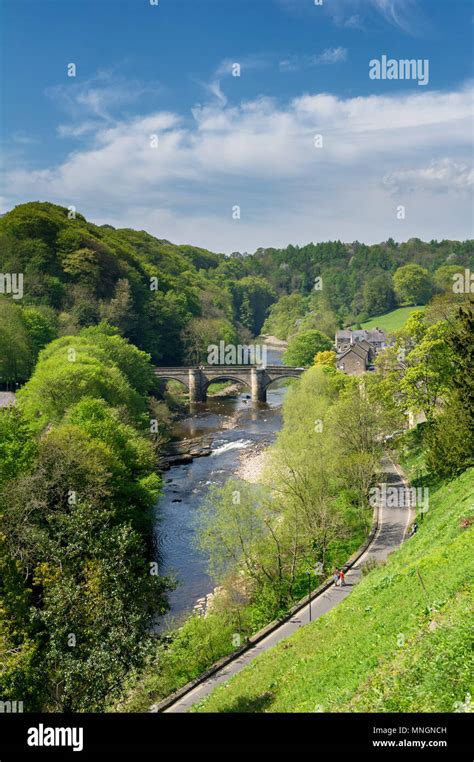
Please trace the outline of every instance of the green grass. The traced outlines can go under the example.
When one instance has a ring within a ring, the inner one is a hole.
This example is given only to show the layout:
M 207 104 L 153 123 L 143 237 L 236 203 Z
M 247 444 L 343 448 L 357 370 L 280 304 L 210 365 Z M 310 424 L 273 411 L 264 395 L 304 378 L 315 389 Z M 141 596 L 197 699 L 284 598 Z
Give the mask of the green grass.
M 425 307 L 421 306 L 417 307 L 411 306 L 401 307 L 385 314 L 380 316 L 374 317 L 367 321 L 361 324 L 363 329 L 372 329 L 377 327 L 388 333 L 399 330 L 403 327 L 406 321 L 412 312 L 418 310 L 424 311 Z
M 409 539 L 380 566 L 363 578 L 348 598 L 327 614 L 260 656 L 228 683 L 216 689 L 196 711 L 219 712 L 377 712 L 453 712 L 469 693 L 473 696 L 472 605 L 473 552 L 474 468 L 454 481 L 430 489 L 430 509 L 416 535 Z
M 243 640 L 273 620 L 274 616 L 268 616 L 250 603 L 240 608 L 240 613 L 223 609 L 205 617 L 190 615 L 180 627 L 176 626 L 170 630 L 168 640 L 157 644 L 156 652 L 139 674 L 131 674 L 124 689 L 124 694 L 119 704 L 110 707 L 110 711 L 133 712 L 147 712 L 151 705 L 159 702 L 213 665 L 220 658 L 233 652 L 236 646 L 233 639 L 236 633 L 240 632 Z M 328 566 L 341 566 L 364 541 L 365 533 L 363 527 L 354 528 L 350 536 L 340 541 L 331 543 L 328 552 Z M 294 603 L 305 595 L 307 588 L 307 575 L 303 574 L 295 586 Z

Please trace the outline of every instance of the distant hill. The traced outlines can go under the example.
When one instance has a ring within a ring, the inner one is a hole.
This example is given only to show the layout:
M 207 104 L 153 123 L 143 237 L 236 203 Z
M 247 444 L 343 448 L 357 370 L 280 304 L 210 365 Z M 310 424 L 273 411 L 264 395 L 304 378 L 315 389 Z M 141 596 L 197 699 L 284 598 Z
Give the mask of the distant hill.
M 151 354 L 154 362 L 168 364 L 201 361 L 208 345 L 222 339 L 232 342 L 248 340 L 260 334 L 270 307 L 277 307 L 263 331 L 284 339 L 297 330 L 318 328 L 332 338 L 336 327 L 366 320 L 372 315 L 388 313 L 396 304 L 392 275 L 404 264 L 421 264 L 431 276 L 440 268 L 454 265 L 474 269 L 473 242 L 410 240 L 401 244 L 392 240 L 369 246 L 359 242 L 347 243 L 332 241 L 296 246 L 290 245 L 284 249 L 260 248 L 253 254 L 235 252 L 228 256 L 190 245 L 177 245 L 143 231 L 92 224 L 81 214 L 51 203 L 34 201 L 20 205 L 0 217 L 0 273 L 23 273 L 25 286 L 24 298 L 16 302 L 18 309 L 28 306 L 54 310 L 57 326 L 49 332 L 74 335 L 82 328 L 105 320 L 118 328 L 122 335 Z
M 78 212 L 72 218 L 68 209 L 48 202 L 32 202 L 18 206 L 0 218 L 0 271 L 4 273 L 22 273 L 24 277 L 24 298 L 13 303 L 19 308 L 31 306 L 55 311 L 58 333 L 74 335 L 82 328 L 105 320 L 117 327 L 124 336 L 151 354 L 154 361 L 172 364 L 181 363 L 187 350 L 185 332 L 189 332 L 188 343 L 191 347 L 198 336 L 206 342 L 226 336 L 236 337 L 240 321 L 244 329 L 259 331 L 268 306 L 276 296 L 263 280 L 241 280 L 248 274 L 244 267 L 230 275 L 227 271 L 228 258 L 191 245 L 175 245 L 142 231 L 115 229 L 109 225 L 98 226 L 89 222 Z

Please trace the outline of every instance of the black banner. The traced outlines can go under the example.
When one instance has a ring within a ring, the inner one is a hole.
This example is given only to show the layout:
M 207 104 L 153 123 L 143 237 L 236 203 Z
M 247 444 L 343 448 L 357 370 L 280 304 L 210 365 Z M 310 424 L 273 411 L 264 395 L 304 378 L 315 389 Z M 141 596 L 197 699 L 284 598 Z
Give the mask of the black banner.
M 126 758 L 137 753 L 137 762 L 146 754 L 153 754 L 152 760 L 164 750 L 192 747 L 227 750 L 236 747 L 312 746 L 313 753 L 358 752 L 383 759 L 388 752 L 395 756 L 410 753 L 421 759 L 430 759 L 435 755 L 440 757 L 449 755 L 457 760 L 472 760 L 472 715 L 466 714 L 260 714 L 80 714 L 75 715 L 0 713 L 0 762 L 12 762 L 21 759 L 53 759 L 92 760 L 113 753 Z

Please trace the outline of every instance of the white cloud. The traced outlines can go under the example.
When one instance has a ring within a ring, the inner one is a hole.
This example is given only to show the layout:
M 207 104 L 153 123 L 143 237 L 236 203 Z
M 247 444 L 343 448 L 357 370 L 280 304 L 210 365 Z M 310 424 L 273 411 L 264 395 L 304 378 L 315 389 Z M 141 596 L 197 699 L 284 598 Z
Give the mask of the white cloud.
M 347 29 L 363 29 L 363 23 L 360 14 L 353 14 L 346 17 L 334 17 L 334 20 L 337 25 Z
M 347 49 L 340 47 L 328 48 L 318 54 L 301 56 L 294 54 L 279 61 L 279 68 L 281 72 L 292 72 L 297 71 L 303 68 L 324 65 L 329 65 L 339 63 L 347 60 Z
M 325 49 L 322 53 L 315 57 L 315 64 L 333 64 L 341 62 L 347 60 L 347 50 L 342 47 L 338 47 L 334 48 L 329 48 Z
M 300 67 L 300 64 L 297 56 L 290 56 L 290 57 L 283 59 L 279 62 L 279 68 L 281 72 L 291 72 L 298 71 Z
M 76 80 L 71 77 L 66 84 L 51 87 L 46 90 L 46 95 L 55 102 L 57 106 L 67 114 L 74 124 L 62 124 L 57 127 L 58 134 L 62 137 L 79 137 L 99 129 L 103 123 L 114 124 L 121 116 L 122 109 L 138 102 L 144 96 L 155 96 L 162 92 L 162 87 L 157 83 L 150 85 L 144 85 L 136 80 L 126 80 L 110 70 L 104 70 L 87 80 Z
M 473 168 L 464 163 L 459 163 L 446 157 L 442 159 L 432 161 L 426 166 L 412 169 L 398 170 L 387 175 L 383 181 L 385 185 L 396 193 L 405 192 L 411 192 L 423 190 L 432 190 L 439 193 L 446 193 L 454 191 L 471 193 L 474 182 L 474 172 Z
M 421 20 L 418 0 L 332 0 L 324 6 L 336 25 L 351 29 L 361 29 L 381 18 L 391 25 L 409 34 L 415 34 L 421 25 Z M 428 22 L 423 18 L 423 26 Z
M 93 220 L 146 229 L 160 237 L 181 242 L 191 242 L 219 250 L 253 250 L 259 245 L 281 245 L 333 238 L 372 241 L 392 237 L 466 237 L 471 236 L 469 199 L 459 192 L 469 177 L 472 87 L 468 86 L 454 92 L 414 92 L 396 95 L 343 98 L 323 93 L 303 95 L 284 105 L 265 97 L 233 105 L 221 102 L 194 107 L 191 120 L 166 111 L 99 124 L 80 134 L 85 142 L 56 167 L 31 170 L 22 167 L 8 170 L 5 185 L 10 190 L 10 204 L 38 198 L 76 207 Z M 407 219 L 403 222 L 396 220 L 394 204 L 407 202 Z M 241 221 L 232 221 L 231 210 L 237 203 L 242 209 Z M 323 148 L 314 147 L 314 134 L 323 135 Z M 151 148 L 150 135 L 159 135 L 158 148 Z
M 403 28 L 408 23 L 406 18 L 409 11 L 410 2 L 406 0 L 369 0 L 375 8 L 384 15 L 386 19 L 395 25 Z
M 227 105 L 227 97 L 223 91 L 221 82 L 224 77 L 231 76 L 239 76 L 243 72 L 265 68 L 269 64 L 269 60 L 263 55 L 248 55 L 234 59 L 227 58 L 222 60 L 216 68 L 209 82 L 204 82 L 196 80 L 199 85 L 217 100 L 221 106 Z M 236 65 L 238 64 L 239 74 L 233 73 L 237 71 Z

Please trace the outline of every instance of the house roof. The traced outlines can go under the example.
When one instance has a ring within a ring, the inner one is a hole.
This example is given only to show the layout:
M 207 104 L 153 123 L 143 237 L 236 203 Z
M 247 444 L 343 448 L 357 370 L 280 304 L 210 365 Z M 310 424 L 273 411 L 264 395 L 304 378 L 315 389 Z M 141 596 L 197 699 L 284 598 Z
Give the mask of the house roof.
M 338 330 L 336 333 L 336 340 L 349 340 L 353 343 L 357 341 L 358 342 L 365 340 L 370 343 L 373 342 L 385 342 L 387 338 L 385 332 L 377 328 L 373 329 L 359 329 L 351 331 L 352 330 Z
M 368 350 L 358 344 L 354 344 L 337 357 L 337 362 L 344 358 L 351 353 L 355 354 L 359 359 L 367 360 L 368 354 Z
M 364 359 L 366 359 L 368 355 L 369 351 L 369 350 L 359 344 L 354 344 L 351 348 L 354 352 L 356 354 Z

